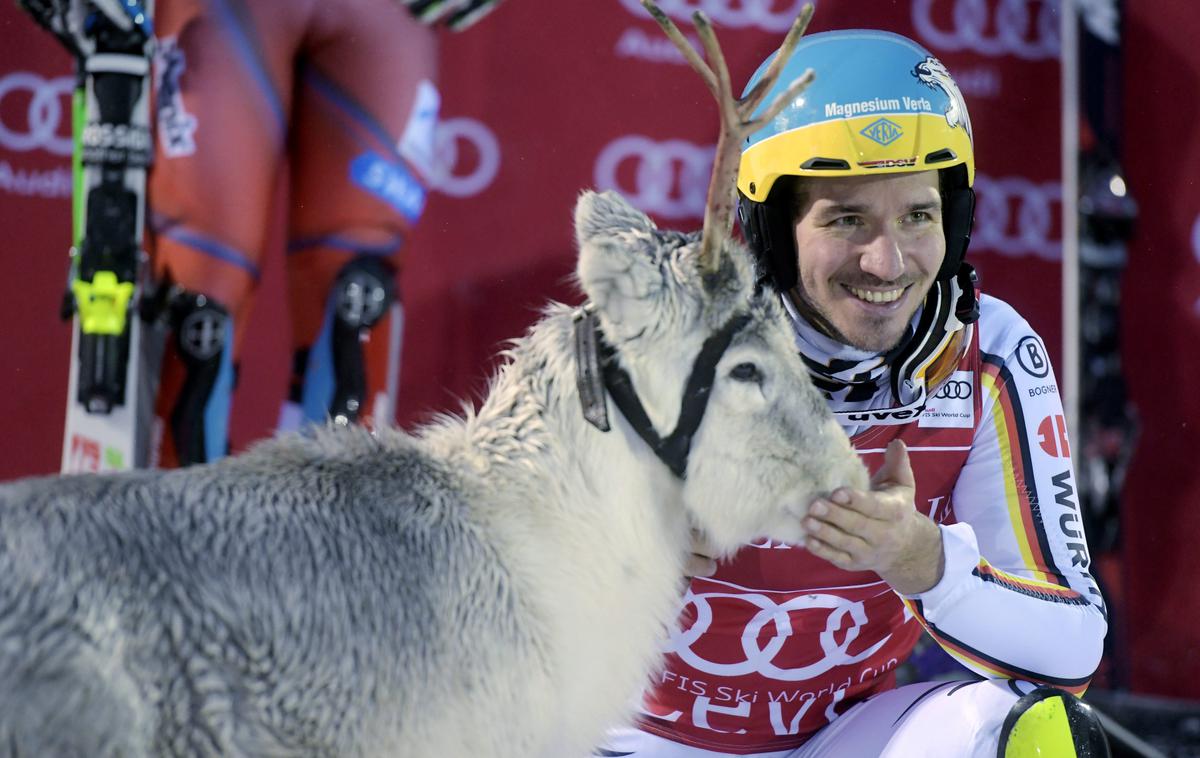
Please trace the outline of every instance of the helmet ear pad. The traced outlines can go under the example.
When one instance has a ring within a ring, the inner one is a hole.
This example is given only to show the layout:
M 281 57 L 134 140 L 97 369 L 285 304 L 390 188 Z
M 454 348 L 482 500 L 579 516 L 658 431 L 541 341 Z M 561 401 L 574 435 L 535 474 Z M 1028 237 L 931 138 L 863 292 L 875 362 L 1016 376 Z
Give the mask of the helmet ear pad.
M 753 202 L 739 190 L 737 213 L 739 225 L 757 264 L 759 283 L 766 282 L 780 292 L 786 292 L 795 286 L 798 278 L 797 257 L 793 227 L 793 211 L 792 204 L 780 187 L 788 182 L 777 182 L 766 202 Z
M 939 180 L 943 206 L 942 211 L 943 227 L 946 240 L 946 250 L 942 265 L 937 275 L 937 279 L 950 279 L 957 275 L 965 257 L 970 240 L 975 202 L 975 193 L 968 184 L 965 166 L 960 165 L 939 171 Z
M 942 265 L 937 275 L 938 280 L 957 279 L 962 293 L 955 307 L 956 316 L 964 323 L 972 323 L 978 319 L 980 311 L 979 301 L 976 292 L 978 277 L 973 267 L 964 260 L 970 240 L 975 202 L 975 193 L 968 183 L 966 166 L 960 165 L 938 171 L 943 205 L 943 226 L 946 242 L 946 250 Z

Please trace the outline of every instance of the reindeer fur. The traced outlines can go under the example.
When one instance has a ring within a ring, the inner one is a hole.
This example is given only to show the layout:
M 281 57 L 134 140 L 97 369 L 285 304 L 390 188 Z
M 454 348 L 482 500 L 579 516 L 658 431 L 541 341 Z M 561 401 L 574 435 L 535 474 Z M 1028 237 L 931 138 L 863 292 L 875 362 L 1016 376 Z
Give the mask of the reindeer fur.
M 788 508 L 839 485 L 865 486 L 864 470 L 807 378 L 778 303 L 753 291 L 754 273 L 743 249 L 726 243 L 714 273 L 701 275 L 695 263 L 696 237 L 661 231 L 616 195 L 584 193 L 576 210 L 580 282 L 659 432 L 673 429 L 684 383 L 701 342 L 740 308 L 754 317 L 722 358 L 703 424 L 694 440 L 686 480 L 676 479 L 608 403 L 614 429 L 605 434 L 584 422 L 576 393 L 571 309 L 557 304 L 511 350 L 480 410 L 438 420 L 414 437 L 392 429 L 334 428 L 267 441 L 242 455 L 190 469 L 32 479 L 0 486 L 0 753 L 16 756 L 386 756 L 585 756 L 607 728 L 625 719 L 677 614 L 693 527 L 725 553 L 758 536 L 794 542 L 802 532 Z M 759 367 L 756 381 L 730 378 L 732 367 L 751 361 Z

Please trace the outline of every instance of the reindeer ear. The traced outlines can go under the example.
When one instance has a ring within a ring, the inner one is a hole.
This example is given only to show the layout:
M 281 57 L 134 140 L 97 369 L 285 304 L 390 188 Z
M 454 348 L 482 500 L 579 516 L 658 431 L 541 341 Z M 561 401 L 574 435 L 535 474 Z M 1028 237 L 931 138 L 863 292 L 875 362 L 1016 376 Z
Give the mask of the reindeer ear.
M 598 193 L 587 191 L 582 194 L 576 206 L 575 227 L 579 250 L 577 277 L 584 292 L 606 318 L 613 337 L 638 333 L 653 319 L 655 310 L 661 303 L 665 284 L 662 261 L 669 252 L 654 224 L 645 214 L 633 207 L 615 192 Z
M 657 228 L 648 216 L 631 205 L 618 193 L 611 191 L 597 193 L 589 190 L 583 192 L 577 202 L 575 210 L 575 228 L 578 247 L 582 250 L 584 246 L 599 237 L 613 237 L 629 231 L 651 232 Z

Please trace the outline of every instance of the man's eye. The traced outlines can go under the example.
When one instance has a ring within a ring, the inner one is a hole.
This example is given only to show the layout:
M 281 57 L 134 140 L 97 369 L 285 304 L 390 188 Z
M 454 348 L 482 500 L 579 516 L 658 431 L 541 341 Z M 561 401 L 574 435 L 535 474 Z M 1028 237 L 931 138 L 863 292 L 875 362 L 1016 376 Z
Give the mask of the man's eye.
M 916 211 L 909 214 L 909 218 L 910 222 L 923 223 L 931 222 L 933 219 L 933 215 L 926 211 Z
M 844 216 L 836 218 L 830 222 L 830 226 L 841 227 L 856 227 L 862 225 L 862 218 L 855 216 Z

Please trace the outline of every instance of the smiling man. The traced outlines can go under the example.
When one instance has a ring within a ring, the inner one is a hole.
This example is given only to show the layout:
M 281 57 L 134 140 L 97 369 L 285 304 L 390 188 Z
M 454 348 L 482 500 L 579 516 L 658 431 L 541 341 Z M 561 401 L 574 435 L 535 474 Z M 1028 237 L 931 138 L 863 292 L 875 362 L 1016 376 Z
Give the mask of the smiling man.
M 797 504 L 807 535 L 801 545 L 754 544 L 694 577 L 663 670 L 645 694 L 638 728 L 614 732 L 602 754 L 661 758 L 748 755 L 782 758 L 1103 756 L 1109 754 L 1096 717 L 1079 699 L 1099 661 L 1106 625 L 1102 599 L 1089 572 L 1089 557 L 1076 502 L 1068 441 L 1055 379 L 1039 336 L 1008 304 L 981 293 L 965 256 L 973 215 L 974 150 L 967 106 L 944 65 L 906 37 L 878 31 L 841 31 L 807 36 L 785 64 L 780 83 L 813 68 L 816 82 L 744 145 L 739 177 L 739 218 L 767 285 L 778 291 L 791 316 L 799 352 L 873 476 L 870 491 L 843 488 L 813 502 Z M 976 677 L 896 687 L 896 671 L 924 632 Z M 764 75 L 765 61 L 746 89 Z
M 872 352 L 888 351 L 899 343 L 911 318 L 921 304 L 945 256 L 938 174 L 932 170 L 895 176 L 858 176 L 810 181 L 798 180 L 795 194 L 799 206 L 795 219 L 796 250 L 803 251 L 799 259 L 799 280 L 793 292 L 796 307 L 804 318 L 841 343 Z

